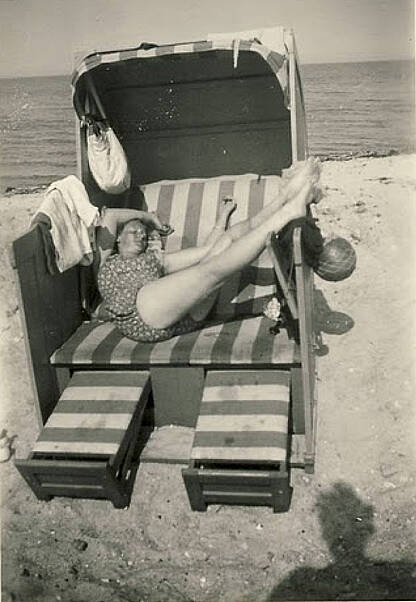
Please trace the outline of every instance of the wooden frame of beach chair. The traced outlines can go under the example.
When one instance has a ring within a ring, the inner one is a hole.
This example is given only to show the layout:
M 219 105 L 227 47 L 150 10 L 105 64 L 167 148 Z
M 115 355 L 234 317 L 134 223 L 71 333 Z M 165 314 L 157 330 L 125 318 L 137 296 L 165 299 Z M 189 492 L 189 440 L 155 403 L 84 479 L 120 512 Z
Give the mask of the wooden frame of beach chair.
M 234 48 L 232 40 L 219 44 L 203 42 L 90 54 L 78 61 L 74 76 L 74 104 L 80 117 L 88 97 L 91 110 L 101 111 L 93 96 L 99 98 L 126 151 L 136 186 L 150 185 L 161 180 L 177 181 L 186 178 L 211 178 L 250 173 L 259 174 L 258 179 L 279 174 L 294 161 L 305 159 L 307 152 L 305 114 L 293 32 L 283 30 L 284 56 L 270 51 L 255 41 L 241 41 L 237 67 L 233 64 Z M 45 424 L 75 370 L 150 370 L 155 427 L 171 424 L 195 427 L 206 376 L 213 369 L 245 369 L 288 370 L 291 375 L 291 447 L 287 464 L 313 471 L 316 414 L 312 314 L 312 272 L 303 261 L 298 228 L 294 235 L 294 278 L 289 276 L 283 259 L 270 242 L 269 246 L 281 292 L 286 300 L 290 318 L 290 334 L 276 335 L 275 348 L 282 342 L 281 354 L 274 362 L 242 360 L 238 364 L 220 359 L 218 363 L 181 356 L 179 340 L 173 359 L 160 343 L 161 354 L 143 352 L 143 346 L 117 340 L 117 349 L 128 349 L 129 356 L 100 355 L 108 341 L 115 339 L 110 330 L 96 349 L 83 356 L 75 341 L 94 340 L 96 332 L 106 331 L 107 325 L 98 328 L 85 321 L 85 298 L 81 281 L 86 268 L 75 267 L 61 274 L 50 274 L 47 270 L 40 229 L 38 225 L 13 243 L 29 367 L 34 388 L 35 404 L 40 426 Z M 89 172 L 85 128 L 77 119 L 77 155 L 79 175 L 86 187 L 91 200 L 96 206 L 125 207 L 132 201 L 129 193 L 110 195 L 98 189 Z M 91 92 L 91 81 L 96 92 Z

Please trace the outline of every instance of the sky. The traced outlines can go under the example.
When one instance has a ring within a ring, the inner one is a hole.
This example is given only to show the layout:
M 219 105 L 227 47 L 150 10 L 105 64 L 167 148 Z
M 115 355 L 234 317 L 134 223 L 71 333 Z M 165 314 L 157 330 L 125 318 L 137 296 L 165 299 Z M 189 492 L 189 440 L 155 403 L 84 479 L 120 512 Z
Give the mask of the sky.
M 182 42 L 205 39 L 208 33 L 227 32 L 280 25 L 294 28 L 301 63 L 348 62 L 377 60 L 408 59 L 414 57 L 414 0 L 0 0 L 0 77 L 69 74 L 72 70 L 73 56 L 76 51 L 115 49 L 139 46 L 142 41 L 161 43 Z

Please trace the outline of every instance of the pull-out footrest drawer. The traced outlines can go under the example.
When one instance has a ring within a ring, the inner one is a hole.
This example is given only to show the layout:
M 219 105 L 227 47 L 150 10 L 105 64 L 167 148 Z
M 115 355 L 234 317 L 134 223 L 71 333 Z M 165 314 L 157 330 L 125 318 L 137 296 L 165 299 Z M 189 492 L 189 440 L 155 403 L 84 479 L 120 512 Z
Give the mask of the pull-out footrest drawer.
M 132 462 L 150 389 L 150 377 L 147 371 L 136 372 L 92 371 L 74 373 L 51 415 L 44 426 L 34 446 L 29 459 L 15 461 L 16 467 L 39 499 L 48 500 L 55 496 L 64 496 L 86 498 L 100 498 L 110 500 L 117 509 L 129 505 L 136 470 Z
M 290 372 L 270 370 L 250 371 L 212 371 L 207 375 L 191 453 L 190 466 L 182 471 L 192 510 L 204 511 L 209 503 L 244 505 L 248 504 L 272 506 L 275 512 L 283 512 L 289 509 L 291 491 L 287 466 L 288 448 L 288 425 L 290 390 Z

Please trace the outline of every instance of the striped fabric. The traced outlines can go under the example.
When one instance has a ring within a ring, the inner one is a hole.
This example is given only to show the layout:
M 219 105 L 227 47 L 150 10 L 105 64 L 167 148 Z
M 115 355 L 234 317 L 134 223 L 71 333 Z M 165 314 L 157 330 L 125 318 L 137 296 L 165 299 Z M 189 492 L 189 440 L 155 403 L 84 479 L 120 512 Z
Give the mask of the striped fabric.
M 208 373 L 206 380 L 191 453 L 191 459 L 206 462 L 225 462 L 229 461 L 255 463 L 284 462 L 287 456 L 288 417 L 289 407 L 289 372 L 271 371 L 213 371 Z
M 265 302 L 275 290 L 275 273 L 266 250 L 254 263 L 230 278 L 220 291 L 212 313 L 212 324 L 198 331 L 157 343 L 137 343 L 125 337 L 110 323 L 91 322 L 82 324 L 67 342 L 52 355 L 51 362 L 57 365 L 127 365 L 144 366 L 158 364 L 199 365 L 260 364 L 293 364 L 299 361 L 297 345 L 287 337 L 286 330 L 274 336 L 270 331 L 271 322 L 262 315 Z M 157 212 L 163 221 L 170 222 L 175 228 L 175 232 L 167 238 L 166 251 L 175 251 L 202 243 L 215 224 L 220 202 L 225 196 L 232 195 L 237 202 L 237 208 L 231 219 L 231 225 L 254 215 L 264 206 L 271 202 L 279 190 L 280 180 L 279 176 L 267 176 L 259 178 L 251 173 L 243 176 L 226 176 L 214 178 L 156 182 L 142 187 L 147 209 Z
M 231 55 L 231 61 L 234 48 L 234 40 L 230 39 L 169 45 L 144 50 L 138 49 L 110 52 L 96 52 L 86 57 L 78 64 L 73 73 L 72 78 L 72 82 L 73 94 L 75 91 L 77 82 L 83 74 L 103 64 L 108 64 L 135 59 L 151 59 L 156 57 L 222 50 L 229 50 Z M 241 40 L 239 44 L 239 51 L 250 51 L 259 54 L 266 61 L 278 80 L 288 104 L 287 56 L 271 50 L 267 46 L 255 41 Z
M 251 317 L 246 319 L 214 324 L 198 331 L 175 337 L 169 340 L 156 343 L 138 343 L 125 337 L 109 322 L 84 322 L 64 345 L 52 355 L 51 362 L 60 366 L 93 365 L 99 367 L 110 365 L 125 366 L 129 365 L 140 366 L 174 364 L 179 365 L 222 365 L 239 364 L 276 365 L 280 364 L 289 365 L 299 363 L 299 348 L 293 340 L 289 340 L 285 329 L 276 335 L 270 333 L 271 320 L 263 317 Z
M 149 372 L 105 372 L 76 372 L 61 396 L 53 412 L 46 423 L 35 444 L 32 452 L 57 456 L 62 455 L 114 456 L 118 450 L 129 426 L 136 407 L 149 378 Z
M 157 182 L 142 187 L 147 209 L 158 213 L 162 220 L 168 222 L 175 228 L 175 232 L 167 238 L 166 251 L 171 252 L 201 244 L 205 241 L 215 224 L 221 199 L 231 195 L 237 203 L 237 208 L 231 216 L 230 224 L 232 225 L 255 215 L 275 198 L 279 190 L 281 179 L 277 176 L 267 176 L 259 177 L 253 174 L 247 174 L 242 176 L 226 176 L 204 179 L 195 179 Z M 224 319 L 241 316 L 262 314 L 265 302 L 275 292 L 275 275 L 269 255 L 265 250 L 254 263 L 236 274 L 227 281 L 220 291 L 217 302 L 213 309 L 213 318 Z

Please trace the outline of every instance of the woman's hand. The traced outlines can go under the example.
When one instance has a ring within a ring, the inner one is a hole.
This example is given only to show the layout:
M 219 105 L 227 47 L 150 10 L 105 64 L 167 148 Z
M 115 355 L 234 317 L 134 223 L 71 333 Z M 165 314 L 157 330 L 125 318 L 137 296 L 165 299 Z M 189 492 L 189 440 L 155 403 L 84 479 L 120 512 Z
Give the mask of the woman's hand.
M 155 212 L 149 212 L 136 209 L 122 208 L 109 208 L 103 207 L 100 212 L 100 226 L 110 232 L 113 237 L 115 242 L 117 234 L 117 230 L 128 221 L 136 219 L 140 220 L 148 229 L 150 231 L 154 230 L 162 236 L 166 236 L 172 233 L 174 230 L 170 225 L 162 223 Z
M 166 236 L 172 233 L 175 230 L 168 224 L 163 224 L 155 212 L 144 212 L 140 219 L 148 228 L 157 230 L 162 236 Z

